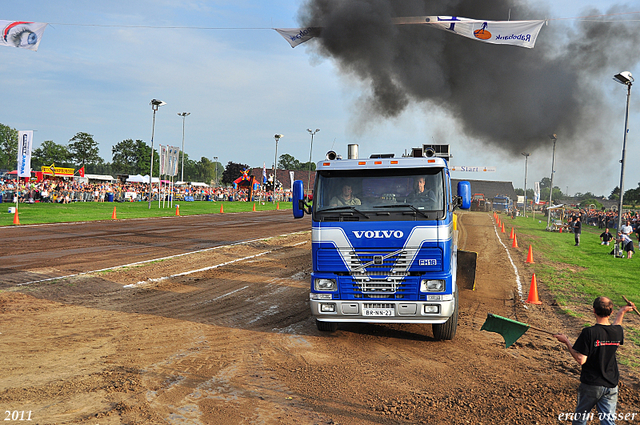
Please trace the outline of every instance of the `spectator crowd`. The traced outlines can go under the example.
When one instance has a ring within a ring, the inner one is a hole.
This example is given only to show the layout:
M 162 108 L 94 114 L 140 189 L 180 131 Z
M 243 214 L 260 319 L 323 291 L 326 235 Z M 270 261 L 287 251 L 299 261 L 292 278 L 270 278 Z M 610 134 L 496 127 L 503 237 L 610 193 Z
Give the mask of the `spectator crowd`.
M 54 179 L 46 179 L 40 182 L 30 182 L 11 180 L 0 180 L 0 202 L 16 202 L 16 195 L 18 203 L 46 203 L 99 202 L 125 202 L 148 201 L 148 184 L 140 183 L 86 183 Z M 186 185 L 160 185 L 153 183 L 152 188 L 152 200 L 169 199 L 172 193 L 175 200 L 214 201 L 248 201 L 248 189 L 240 189 L 229 187 L 209 187 Z M 255 190 L 252 194 L 252 201 L 271 201 L 273 193 L 261 190 Z M 283 191 L 276 194 L 276 201 L 288 201 L 290 197 L 290 192 Z

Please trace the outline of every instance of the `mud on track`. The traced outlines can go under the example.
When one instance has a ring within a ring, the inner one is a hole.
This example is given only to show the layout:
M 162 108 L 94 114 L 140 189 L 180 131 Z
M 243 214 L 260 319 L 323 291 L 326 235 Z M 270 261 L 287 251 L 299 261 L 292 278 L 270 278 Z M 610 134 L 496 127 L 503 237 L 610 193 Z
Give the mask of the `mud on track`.
M 9 263 L 12 279 L 21 279 L 27 271 L 40 276 L 92 270 L 200 249 L 209 250 L 171 259 L 21 286 L 6 281 L 0 294 L 0 334 L 3 377 L 0 381 L 0 405 L 2 411 L 31 411 L 32 423 L 45 424 L 416 424 L 510 424 L 557 423 L 558 413 L 573 411 L 579 368 L 553 338 L 530 331 L 508 350 L 499 335 L 479 330 L 488 312 L 515 318 L 539 327 L 559 330 L 575 338 L 581 325 L 558 316 L 541 284 L 542 305 L 525 309 L 517 296 L 514 272 L 492 224 L 490 213 L 468 213 L 461 215 L 461 246 L 478 253 L 477 290 L 461 292 L 461 312 L 458 333 L 454 341 L 434 342 L 429 325 L 342 325 L 335 334 L 320 334 L 309 314 L 307 289 L 310 269 L 310 232 L 296 232 L 311 225 L 289 219 L 289 215 L 263 217 L 266 239 L 261 239 L 253 227 L 191 221 L 196 230 L 188 233 L 178 221 L 167 224 L 184 237 L 182 247 L 166 246 L 152 235 L 145 241 L 147 222 L 127 223 L 127 232 L 138 236 L 112 238 L 87 224 L 87 248 L 100 243 L 119 246 L 89 260 L 80 255 L 58 255 L 61 266 L 23 262 L 23 271 Z M 637 377 L 624 370 L 618 412 L 640 412 Z M 523 253 L 511 252 L 524 282 L 528 279 Z M 30 235 L 29 256 L 38 259 L 38 235 Z M 78 238 L 75 248 L 83 248 L 83 238 Z M 62 228 L 66 235 L 78 230 Z

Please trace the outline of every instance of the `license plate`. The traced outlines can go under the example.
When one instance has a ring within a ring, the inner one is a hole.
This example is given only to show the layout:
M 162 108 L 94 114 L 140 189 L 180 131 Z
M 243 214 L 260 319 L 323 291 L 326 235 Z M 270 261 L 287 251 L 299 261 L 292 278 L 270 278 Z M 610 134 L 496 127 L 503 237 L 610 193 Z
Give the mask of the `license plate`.
M 368 317 L 383 317 L 394 316 L 395 312 L 393 308 L 363 308 L 363 316 Z

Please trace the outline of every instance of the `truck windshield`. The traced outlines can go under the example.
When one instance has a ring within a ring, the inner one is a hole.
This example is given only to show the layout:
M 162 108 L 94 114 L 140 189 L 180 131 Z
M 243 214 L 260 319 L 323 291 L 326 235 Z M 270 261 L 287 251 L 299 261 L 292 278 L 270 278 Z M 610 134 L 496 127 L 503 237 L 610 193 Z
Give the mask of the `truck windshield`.
M 372 220 L 377 221 L 400 220 L 432 220 L 443 218 L 445 211 L 445 181 L 443 168 L 403 169 L 402 168 L 375 170 L 319 170 L 314 196 L 314 220 L 321 221 Z

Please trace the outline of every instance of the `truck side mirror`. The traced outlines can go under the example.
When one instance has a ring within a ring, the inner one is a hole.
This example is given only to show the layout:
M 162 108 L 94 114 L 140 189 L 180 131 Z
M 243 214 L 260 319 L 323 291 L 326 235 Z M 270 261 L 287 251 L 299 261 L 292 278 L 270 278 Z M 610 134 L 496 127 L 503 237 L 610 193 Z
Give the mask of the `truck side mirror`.
M 466 210 L 470 209 L 471 203 L 471 192 L 470 183 L 467 181 L 462 181 L 458 183 L 457 190 L 459 200 L 458 201 L 458 206 L 462 209 L 466 209 Z
M 303 182 L 300 180 L 295 180 L 293 186 L 293 193 L 292 200 L 293 214 L 294 218 L 298 219 L 303 217 L 305 212 L 305 206 L 303 197 L 304 195 L 304 191 Z

